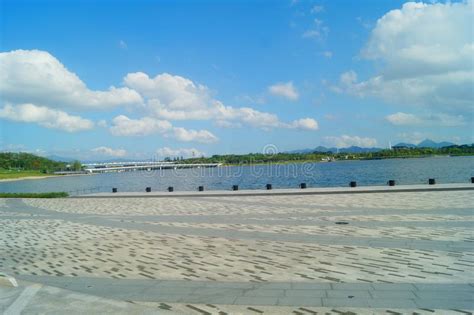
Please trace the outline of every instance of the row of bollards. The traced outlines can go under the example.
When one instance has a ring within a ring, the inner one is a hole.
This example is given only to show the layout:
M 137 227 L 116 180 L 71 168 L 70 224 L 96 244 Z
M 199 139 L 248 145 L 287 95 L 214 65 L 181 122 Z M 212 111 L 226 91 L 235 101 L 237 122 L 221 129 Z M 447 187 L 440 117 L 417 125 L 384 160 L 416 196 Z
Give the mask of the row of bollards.
M 431 185 L 435 185 L 437 181 L 433 178 L 429 178 L 428 180 L 428 184 Z M 394 186 L 396 185 L 396 181 L 394 180 L 389 180 L 387 183 L 388 186 Z M 356 181 L 350 181 L 349 186 L 353 188 L 358 186 Z M 307 184 L 303 182 L 299 184 L 300 189 L 305 189 L 307 188 Z M 237 191 L 239 190 L 239 186 L 237 185 L 233 185 L 232 188 L 233 191 Z M 272 184 L 266 184 L 266 190 L 272 190 Z M 174 190 L 174 186 L 170 186 L 167 188 L 168 192 L 173 192 Z M 200 192 L 204 191 L 204 186 L 198 186 L 198 191 L 201 191 Z M 145 191 L 147 192 L 151 192 L 151 187 L 146 187 Z M 117 193 L 117 188 L 112 188 L 112 193 Z M 474 177 L 471 177 L 471 183 L 473 183 L 474 185 Z

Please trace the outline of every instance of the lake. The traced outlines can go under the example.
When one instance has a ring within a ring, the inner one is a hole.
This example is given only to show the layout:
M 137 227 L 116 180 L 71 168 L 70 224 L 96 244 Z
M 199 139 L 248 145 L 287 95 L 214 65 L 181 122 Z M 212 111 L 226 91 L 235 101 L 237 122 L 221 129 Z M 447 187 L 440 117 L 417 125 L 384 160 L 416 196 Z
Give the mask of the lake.
M 339 161 L 327 163 L 303 163 L 225 167 L 192 169 L 143 171 L 74 176 L 55 177 L 35 180 L 25 180 L 10 182 L 0 182 L 0 192 L 33 192 L 66 191 L 73 195 L 97 192 L 111 191 L 111 187 L 117 187 L 119 191 L 144 191 L 146 187 L 152 187 L 152 191 L 165 191 L 168 186 L 173 186 L 176 191 L 184 191 L 197 190 L 198 186 L 203 185 L 206 190 L 228 190 L 234 185 L 239 185 L 239 189 L 264 189 L 267 183 L 271 183 L 274 188 L 297 188 L 301 182 L 307 183 L 308 187 L 327 187 L 348 186 L 349 181 L 357 181 L 358 185 L 385 185 L 389 179 L 394 179 L 399 184 L 416 184 L 427 183 L 428 178 L 435 178 L 438 183 L 467 183 L 474 174 L 474 157 L 468 157 L 438 157 L 407 159 L 368 160 L 358 161 Z

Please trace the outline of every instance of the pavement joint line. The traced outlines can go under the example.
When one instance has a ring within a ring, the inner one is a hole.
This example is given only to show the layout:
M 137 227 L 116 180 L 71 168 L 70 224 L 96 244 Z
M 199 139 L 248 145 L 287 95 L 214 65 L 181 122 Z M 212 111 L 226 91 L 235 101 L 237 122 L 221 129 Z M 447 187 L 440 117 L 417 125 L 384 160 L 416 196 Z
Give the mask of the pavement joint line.
M 42 285 L 40 284 L 34 284 L 30 286 L 28 286 L 24 289 L 13 303 L 4 311 L 4 315 L 14 315 L 21 314 L 23 310 L 28 304 L 31 299 L 35 296 L 37 292 L 41 289 Z

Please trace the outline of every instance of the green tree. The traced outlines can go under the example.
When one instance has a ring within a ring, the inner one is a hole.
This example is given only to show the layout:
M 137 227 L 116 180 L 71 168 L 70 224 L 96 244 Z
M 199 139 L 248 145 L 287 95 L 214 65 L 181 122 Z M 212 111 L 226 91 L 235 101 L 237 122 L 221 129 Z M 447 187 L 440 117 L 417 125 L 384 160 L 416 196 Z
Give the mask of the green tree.
M 76 160 L 77 161 L 74 161 L 72 165 L 72 169 L 75 171 L 80 171 L 82 169 L 82 165 L 80 161 Z

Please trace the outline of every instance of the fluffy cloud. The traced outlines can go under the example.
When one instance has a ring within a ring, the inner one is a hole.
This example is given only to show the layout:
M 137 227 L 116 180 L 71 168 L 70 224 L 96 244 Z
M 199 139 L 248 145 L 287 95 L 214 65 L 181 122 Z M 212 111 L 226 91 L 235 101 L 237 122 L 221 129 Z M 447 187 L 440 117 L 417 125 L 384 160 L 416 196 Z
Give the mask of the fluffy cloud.
M 302 34 L 302 37 L 308 39 L 314 39 L 321 40 L 321 41 L 326 39 L 329 33 L 329 27 L 325 26 L 324 22 L 321 20 L 316 18 L 314 21 L 314 27 L 306 31 Z
M 382 66 L 379 73 L 365 81 L 358 81 L 355 73 L 347 73 L 341 76 L 341 88 L 349 93 L 363 97 L 372 96 L 398 104 L 433 106 L 452 111 L 471 111 L 474 97 L 474 64 L 472 60 L 474 53 L 474 42 L 472 36 L 472 22 L 474 18 L 474 7 L 472 1 L 457 3 L 435 3 L 429 4 L 409 2 L 404 4 L 401 9 L 390 11 L 378 20 L 365 47 L 361 53 L 362 58 L 376 62 Z
M 316 14 L 314 13 L 319 13 L 324 11 L 324 6 L 320 5 L 314 5 L 311 10 L 311 13 Z
M 343 136 L 332 136 L 326 137 L 324 138 L 325 142 L 329 144 L 330 145 L 338 147 L 338 148 L 354 146 L 363 147 L 372 147 L 376 146 L 377 142 L 376 139 L 372 138 L 355 136 L 341 135 Z
M 109 147 L 102 146 L 90 150 L 93 152 L 102 155 L 110 156 L 115 157 L 122 157 L 126 155 L 127 153 L 127 151 L 123 149 L 113 149 Z
M 394 125 L 401 126 L 411 125 L 412 126 L 443 126 L 447 127 L 460 126 L 465 125 L 466 123 L 464 116 L 460 115 L 436 114 L 431 114 L 423 116 L 417 116 L 413 114 L 409 114 L 401 112 L 397 112 L 399 113 L 392 114 L 385 117 L 387 121 Z
M 124 115 L 119 115 L 112 120 L 112 124 L 109 129 L 110 133 L 116 136 L 146 136 L 154 134 L 160 134 L 166 137 L 173 137 L 179 141 L 188 142 L 213 143 L 218 141 L 218 138 L 210 132 L 206 130 L 188 130 L 184 128 L 177 127 L 173 127 L 169 121 L 157 119 L 152 117 L 143 117 L 139 119 L 132 119 Z
M 273 95 L 285 98 L 289 100 L 294 101 L 298 100 L 299 96 L 299 94 L 297 90 L 293 84 L 293 82 L 289 81 L 291 82 L 282 83 L 278 83 L 273 85 L 268 88 L 269 92 Z
M 392 114 L 385 117 L 387 121 L 394 125 L 416 125 L 421 123 L 421 119 L 412 114 L 408 114 L 400 112 L 397 113 L 393 114 Z
M 158 119 L 175 120 L 214 120 L 219 127 L 230 127 L 235 128 L 245 126 L 249 126 L 266 130 L 277 128 L 296 128 L 293 123 L 287 123 L 280 121 L 277 115 L 270 113 L 259 111 L 249 107 L 237 107 L 227 106 L 212 97 L 210 90 L 205 86 L 197 84 L 186 78 L 165 73 L 151 78 L 145 73 L 140 72 L 128 74 L 123 81 L 127 86 L 137 91 L 146 98 L 146 108 L 150 115 Z M 288 98 L 298 98 L 298 94 L 292 83 L 285 83 L 286 87 L 275 86 L 275 91 Z M 303 125 L 298 125 L 298 129 L 311 130 L 316 130 L 313 128 L 304 128 Z
M 14 104 L 31 103 L 52 108 L 97 109 L 103 109 L 121 105 L 126 105 L 142 103 L 142 98 L 137 92 L 127 87 L 117 88 L 112 86 L 106 91 L 95 91 L 88 89 L 75 73 L 71 72 L 58 60 L 48 52 L 36 50 L 16 50 L 14 51 L 0 53 L 0 93 L 4 101 Z
M 112 134 L 116 136 L 144 136 L 159 133 L 163 134 L 168 131 L 172 130 L 172 124 L 165 120 L 160 120 L 148 117 L 146 117 L 139 119 L 131 119 L 124 115 L 119 115 L 112 120 L 112 125 L 109 129 Z
M 62 111 L 52 109 L 42 106 L 37 106 L 33 104 L 24 104 L 13 106 L 7 103 L 0 111 L 0 118 L 2 118 L 14 121 L 29 123 L 34 123 L 47 128 L 58 129 L 70 132 L 74 132 L 91 129 L 94 125 L 93 122 L 87 119 L 77 116 L 70 115 Z
M 318 130 L 319 128 L 317 121 L 313 120 L 315 119 L 307 118 L 304 118 L 296 120 L 289 124 L 288 128 L 303 130 Z
M 218 141 L 218 138 L 210 132 L 206 130 L 189 130 L 182 128 L 174 128 L 174 135 L 177 140 L 185 142 L 189 142 L 194 141 L 192 142 L 209 143 L 213 143 Z
M 159 148 L 156 152 L 157 155 L 163 157 L 182 157 L 180 156 L 187 157 L 200 157 L 205 155 L 203 151 L 202 153 L 201 151 L 194 148 L 182 148 L 174 149 L 167 147 L 162 147 L 164 148 Z

